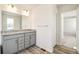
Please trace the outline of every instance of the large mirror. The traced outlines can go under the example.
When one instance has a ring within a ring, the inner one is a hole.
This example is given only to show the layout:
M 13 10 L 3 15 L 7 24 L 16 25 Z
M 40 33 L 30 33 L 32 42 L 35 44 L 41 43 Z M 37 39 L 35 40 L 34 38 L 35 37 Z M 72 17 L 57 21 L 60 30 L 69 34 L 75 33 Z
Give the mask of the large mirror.
M 21 29 L 21 15 L 19 15 L 17 14 L 4 11 L 2 11 L 2 31 L 8 31 L 17 30 Z

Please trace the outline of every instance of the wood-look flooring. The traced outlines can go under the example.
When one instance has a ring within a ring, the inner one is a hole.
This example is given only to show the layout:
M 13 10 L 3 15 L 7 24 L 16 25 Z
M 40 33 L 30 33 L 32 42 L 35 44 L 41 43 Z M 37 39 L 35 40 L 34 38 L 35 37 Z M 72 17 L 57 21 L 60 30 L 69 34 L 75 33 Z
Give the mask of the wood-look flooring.
M 75 49 L 70 48 L 62 45 L 56 45 L 54 48 L 54 53 L 59 54 L 78 54 L 77 50 Z
M 50 53 L 46 51 L 45 51 L 40 48 L 36 46 L 33 46 L 19 52 L 18 54 L 77 54 L 77 51 L 73 49 L 63 46 L 58 45 L 54 47 L 54 53 Z
M 42 50 L 38 47 L 37 46 L 33 46 L 31 47 L 26 49 L 18 53 L 19 54 L 51 54 L 49 52 Z

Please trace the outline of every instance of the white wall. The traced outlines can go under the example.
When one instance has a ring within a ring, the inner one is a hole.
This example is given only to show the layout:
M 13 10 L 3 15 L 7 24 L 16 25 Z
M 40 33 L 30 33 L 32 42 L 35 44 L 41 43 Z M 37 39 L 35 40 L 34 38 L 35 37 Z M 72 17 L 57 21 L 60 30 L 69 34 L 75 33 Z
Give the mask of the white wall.
M 56 37 L 57 35 L 56 39 L 58 39 L 56 41 L 57 45 L 61 45 L 61 40 L 63 37 L 63 21 L 61 17 L 61 10 L 59 6 L 57 6 L 57 15 L 56 19 L 57 17 L 56 22 Z
M 74 10 L 78 7 L 78 4 L 61 4 L 60 6 L 59 4 L 60 12 L 66 12 Z M 72 15 L 73 15 L 73 14 L 72 13 Z
M 32 27 L 32 22 L 30 17 L 32 16 L 22 16 L 22 29 L 31 29 Z
M 62 17 L 64 28 L 64 33 L 68 34 L 72 34 L 75 35 L 76 33 L 76 18 L 77 14 L 76 16 L 76 10 L 71 11 L 62 13 Z
M 41 5 L 35 9 L 32 14 L 32 19 L 33 23 L 31 24 L 33 24 L 33 28 L 36 29 L 37 33 L 37 36 L 36 45 L 39 46 L 39 47 L 44 49 L 50 52 L 53 52 L 53 47 L 55 46 L 56 42 L 56 5 Z
M 77 29 L 76 34 L 77 34 L 76 38 L 77 42 L 77 50 L 79 54 L 79 6 L 77 9 L 77 23 L 76 21 L 77 25 Z
M 75 35 L 76 33 L 76 18 L 72 18 L 74 19 L 70 19 L 64 20 L 64 33 L 69 34 Z

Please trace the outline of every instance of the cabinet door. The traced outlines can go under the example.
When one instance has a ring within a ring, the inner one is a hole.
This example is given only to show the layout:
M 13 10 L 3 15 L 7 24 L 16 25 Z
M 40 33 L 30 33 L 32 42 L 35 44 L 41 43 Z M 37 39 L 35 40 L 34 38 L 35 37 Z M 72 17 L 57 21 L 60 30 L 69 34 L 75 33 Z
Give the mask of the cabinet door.
M 28 35 L 26 36 L 25 37 L 25 48 L 28 48 L 30 45 L 30 36 Z
M 30 45 L 34 45 L 36 42 L 36 34 L 31 34 Z
M 25 42 L 25 48 L 26 48 L 30 47 L 30 43 L 26 41 Z
M 24 43 L 22 43 L 18 45 L 18 51 L 20 51 L 24 49 Z
M 4 41 L 3 46 L 3 53 L 5 54 L 9 54 L 17 52 L 17 38 L 13 38 L 15 39 L 8 39 Z

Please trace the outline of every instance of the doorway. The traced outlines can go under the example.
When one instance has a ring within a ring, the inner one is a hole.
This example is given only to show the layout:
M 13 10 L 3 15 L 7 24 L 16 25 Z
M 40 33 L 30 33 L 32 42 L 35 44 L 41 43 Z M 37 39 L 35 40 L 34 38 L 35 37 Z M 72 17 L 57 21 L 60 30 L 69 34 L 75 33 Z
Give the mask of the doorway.
M 63 22 L 62 21 L 63 26 L 62 24 L 63 34 L 63 38 L 61 40 L 62 45 L 63 45 L 70 48 L 74 49 L 78 49 L 76 47 L 76 18 L 77 20 L 76 15 L 76 11 L 74 10 L 72 11 L 65 12 L 61 14 L 61 18 Z

